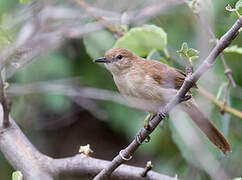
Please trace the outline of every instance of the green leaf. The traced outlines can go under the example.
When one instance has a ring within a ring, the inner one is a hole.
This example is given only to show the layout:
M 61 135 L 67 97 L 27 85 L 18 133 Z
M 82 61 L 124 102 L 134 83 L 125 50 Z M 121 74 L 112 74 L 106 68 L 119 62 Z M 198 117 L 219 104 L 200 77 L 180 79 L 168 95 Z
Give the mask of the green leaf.
M 184 42 L 181 47 L 181 49 L 177 51 L 180 55 L 181 56 L 185 57 L 188 61 L 189 59 L 190 64 L 192 59 L 192 61 L 193 61 L 199 58 L 198 57 L 197 55 L 200 54 L 198 53 L 200 52 L 193 48 L 189 48 L 188 50 L 188 46 L 186 42 Z
M 20 3 L 23 3 L 31 1 L 32 0 L 19 0 Z
M 23 176 L 21 172 L 20 171 L 16 171 L 12 173 L 12 180 L 23 180 Z
M 198 59 L 200 57 L 198 56 L 194 56 L 190 57 L 192 59 L 190 60 L 194 60 L 193 61 Z
M 181 50 L 182 51 L 186 53 L 187 53 L 188 49 L 188 45 L 185 41 L 182 45 Z
M 157 60 L 159 61 L 161 57 L 158 51 L 154 49 L 148 54 L 148 55 L 146 59 Z
M 186 42 L 184 42 L 181 47 L 181 49 L 177 51 L 181 56 L 186 57 L 187 57 L 188 46 Z
M 242 6 L 242 0 L 238 0 L 240 1 L 237 1 L 235 5 L 235 9 L 239 10 Z
M 122 37 L 118 39 L 114 46 L 115 47 L 121 47 L 126 48 L 132 51 L 139 56 L 144 57 L 146 57 L 153 49 L 158 50 L 162 50 L 166 47 L 167 43 L 167 35 L 165 31 L 160 27 L 158 27 L 154 25 L 145 25 L 141 27 L 133 28 L 129 31 Z
M 234 178 L 233 180 L 242 180 L 242 177 L 236 177 L 238 178 Z
M 242 47 L 238 47 L 237 45 L 232 45 L 234 46 L 227 47 L 226 50 L 225 48 L 223 52 L 228 53 L 233 53 L 242 54 Z
M 0 23 L 2 23 L 3 12 L 2 14 L 0 11 Z
M 87 53 L 94 59 L 101 57 L 103 57 L 106 51 L 113 47 L 114 43 L 115 43 L 115 39 L 113 35 L 109 32 L 105 30 L 102 30 L 97 32 L 91 33 L 83 38 L 83 40 Z
M 170 65 L 168 61 L 163 57 L 162 58 L 161 56 L 160 61 L 165 64 Z
M 197 56 L 199 53 L 200 52 L 195 49 L 191 48 L 187 51 L 187 53 L 188 57 Z

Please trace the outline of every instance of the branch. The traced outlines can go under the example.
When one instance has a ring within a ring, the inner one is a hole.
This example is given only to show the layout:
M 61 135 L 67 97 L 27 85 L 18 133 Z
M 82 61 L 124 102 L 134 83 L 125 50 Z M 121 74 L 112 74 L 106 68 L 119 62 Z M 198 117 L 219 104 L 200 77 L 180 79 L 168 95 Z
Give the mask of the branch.
M 144 128 L 142 128 L 139 132 L 140 141 L 143 142 L 165 117 L 167 117 L 170 110 L 183 100 L 186 94 L 198 80 L 201 76 L 203 74 L 210 68 L 212 67 L 217 57 L 232 41 L 239 33 L 239 29 L 241 28 L 242 24 L 242 16 L 240 16 L 238 20 L 235 23 L 224 36 L 221 37 L 221 38 L 213 49 L 205 60 L 191 76 L 187 76 L 182 86 L 179 90 L 177 94 L 158 114 L 155 118 L 151 120 L 149 124 L 150 128 L 149 131 Z M 121 153 L 114 158 L 107 168 L 102 170 L 94 179 L 95 180 L 103 180 L 107 178 L 113 171 L 125 161 L 125 159 L 129 159 L 134 153 L 138 148 L 140 144 L 135 138 L 130 144 L 128 147 L 123 150 L 122 151 L 122 156 L 120 156 Z
M 196 90 L 204 96 L 208 98 L 210 100 L 221 109 L 225 110 L 224 111 L 229 113 L 233 115 L 242 119 L 242 111 L 241 111 L 237 109 L 235 109 L 230 106 L 229 106 L 223 102 L 217 99 L 215 96 L 204 89 L 200 87 Z
M 3 154 L 7 160 L 12 166 L 15 169 L 21 171 L 24 176 L 25 179 L 28 180 L 32 179 L 37 180 L 45 179 L 46 180 L 53 180 L 51 172 L 54 172 L 54 167 L 51 166 L 52 164 L 53 159 L 46 156 L 40 153 L 29 141 L 25 136 L 10 116 L 9 121 L 10 123 L 8 128 L 7 129 L 0 126 L 0 149 Z M 0 108 L 0 114 L 2 115 L 3 114 L 2 105 Z M 3 120 L 1 117 L 0 120 L 1 125 Z M 50 171 L 47 169 L 51 168 L 51 170 Z
M 6 128 L 9 126 L 9 115 L 11 107 L 11 103 L 6 94 L 5 89 L 4 83 L 2 75 L 2 71 L 0 68 L 0 97 L 3 108 L 3 127 Z
M 7 129 L 0 126 L 0 149 L 3 154 L 8 161 L 15 169 L 20 171 L 23 175 L 25 180 L 52 180 L 58 177 L 69 177 L 74 175 L 83 176 L 89 176 L 93 177 L 104 168 L 106 168 L 110 163 L 109 161 L 92 158 L 81 154 L 72 157 L 60 159 L 54 159 L 43 154 L 38 151 L 25 136 L 22 132 L 18 126 L 11 117 L 9 119 L 10 123 Z M 109 179 L 110 180 L 140 180 L 144 179 L 139 175 L 143 170 L 143 168 L 133 166 L 121 165 Z M 164 180 L 177 180 L 174 178 L 154 172 L 155 171 L 150 171 L 147 175 L 147 179 L 151 180 L 155 180 L 159 179 Z M 3 113 L 3 109 L 1 105 L 0 110 L 0 115 L 4 114 Z M 3 118 L 0 118 L 0 125 L 3 122 Z
M 127 103 L 119 93 L 113 91 L 101 89 L 99 88 L 83 87 L 72 85 L 72 79 L 63 79 L 59 80 L 43 81 L 25 84 L 11 84 L 11 85 L 7 90 L 7 92 L 11 98 L 11 96 L 16 96 L 32 94 L 41 93 L 49 93 L 65 95 L 65 96 L 72 97 L 75 99 L 75 97 L 80 97 L 84 99 L 90 99 L 108 101 L 114 102 L 123 105 L 128 106 L 134 108 L 128 103 Z M 216 105 L 221 108 L 223 102 L 217 99 L 210 93 L 201 87 L 198 88 L 200 89 L 196 89 L 197 91 L 210 100 Z M 226 104 L 224 108 L 225 112 L 227 112 L 242 119 L 242 113 L 241 111 L 230 106 Z M 78 79 L 78 83 L 80 81 L 79 77 Z M 67 81 L 68 83 L 65 82 Z
M 77 175 L 85 176 L 89 176 L 91 175 L 93 177 L 104 168 L 106 168 L 110 163 L 110 161 L 96 159 L 94 158 L 88 157 L 85 155 L 80 154 L 73 157 L 60 159 L 55 159 L 54 162 L 54 167 L 55 165 L 60 176 Z M 131 166 L 127 165 L 122 165 L 107 179 L 114 180 L 144 180 L 144 179 L 141 175 L 141 174 L 144 170 L 144 168 Z M 160 174 L 153 171 L 149 171 L 145 178 L 148 180 L 177 180 L 177 178 L 175 178 Z
M 108 29 L 116 35 L 118 36 L 116 37 L 121 37 L 123 36 L 123 32 L 122 32 L 116 27 L 112 24 L 107 21 L 102 17 L 98 15 L 95 11 L 96 10 L 92 10 L 90 5 L 86 2 L 83 0 L 76 0 L 77 3 L 82 6 L 93 16 L 100 22 L 104 24 Z
M 221 53 L 220 56 L 224 66 L 225 70 L 225 75 L 227 76 L 231 83 L 232 83 L 233 87 L 236 87 L 236 84 L 233 78 L 232 70 L 230 68 L 227 63 L 223 53 Z M 207 30 L 207 31 L 213 40 L 215 40 L 216 43 L 216 39 L 217 39 L 215 35 L 215 34 L 212 29 L 207 22 L 208 21 L 204 21 L 206 20 L 204 19 L 198 14 L 194 13 L 200 20 L 203 25 L 203 28 L 204 26 Z

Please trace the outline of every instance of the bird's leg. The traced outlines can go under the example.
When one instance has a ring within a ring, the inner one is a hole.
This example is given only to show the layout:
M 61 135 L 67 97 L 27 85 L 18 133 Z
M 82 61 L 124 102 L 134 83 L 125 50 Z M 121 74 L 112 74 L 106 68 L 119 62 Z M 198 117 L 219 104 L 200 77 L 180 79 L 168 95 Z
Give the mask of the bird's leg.
M 150 120 L 154 119 L 157 115 L 157 113 L 153 113 L 151 119 Z
M 181 98 L 181 102 L 186 101 L 192 98 L 192 95 L 190 94 L 189 94 L 185 95 L 185 96 Z
M 144 122 L 144 128 L 148 131 L 150 131 L 149 122 L 151 120 L 157 115 L 157 113 L 151 114 L 153 113 L 150 113 L 145 117 Z M 136 134 L 136 141 L 140 144 L 142 144 L 142 141 L 141 143 L 139 132 Z M 150 137 L 149 135 L 145 141 L 146 143 L 150 141 Z

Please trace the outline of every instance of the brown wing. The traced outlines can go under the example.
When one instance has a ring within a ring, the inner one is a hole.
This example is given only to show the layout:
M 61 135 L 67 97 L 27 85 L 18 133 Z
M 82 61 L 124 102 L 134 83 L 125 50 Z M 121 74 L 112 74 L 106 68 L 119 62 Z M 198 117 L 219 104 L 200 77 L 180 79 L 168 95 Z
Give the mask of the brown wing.
M 183 71 L 180 70 L 169 66 L 160 62 L 153 60 L 146 60 L 151 62 L 147 62 L 148 65 L 146 67 L 146 72 L 148 72 L 151 77 L 163 87 L 165 88 L 169 88 L 180 89 L 185 79 L 186 75 Z M 150 70 L 151 68 L 152 70 L 152 71 Z M 194 87 L 196 87 L 195 85 Z

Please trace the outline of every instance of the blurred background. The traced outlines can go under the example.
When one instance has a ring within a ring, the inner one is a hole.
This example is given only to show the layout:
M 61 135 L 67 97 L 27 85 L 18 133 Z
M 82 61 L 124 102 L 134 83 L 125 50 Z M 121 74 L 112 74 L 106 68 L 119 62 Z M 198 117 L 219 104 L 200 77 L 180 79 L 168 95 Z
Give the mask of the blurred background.
M 140 27 L 145 24 L 152 24 L 163 28 L 167 35 L 167 50 L 170 56 L 166 56 L 164 52 L 159 52 L 160 56 L 170 60 L 174 67 L 184 70 L 187 63 L 176 51 L 180 49 L 183 42 L 187 42 L 189 46 L 199 51 L 199 59 L 194 62 L 194 70 L 202 62 L 216 42 L 208 33 L 207 26 L 211 27 L 218 39 L 225 33 L 237 19 L 236 13 L 231 13 L 225 10 L 228 3 L 234 8 L 236 0 L 225 1 L 219 0 L 200 2 L 199 19 L 183 0 L 124 0 L 120 1 L 111 0 L 67 1 L 62 0 L 56 1 L 45 0 L 41 1 L 14 0 L 0 1 L 0 57 L 9 61 L 5 70 L 5 76 L 8 83 L 8 93 L 12 101 L 11 115 L 29 139 L 42 153 L 55 158 L 72 156 L 78 153 L 79 146 L 89 144 L 94 152 L 91 156 L 102 159 L 110 160 L 129 144 L 143 124 L 143 120 L 147 114 L 131 107 L 119 94 L 110 73 L 102 65 L 93 63 L 94 58 L 104 56 L 105 51 L 113 47 L 118 37 L 116 33 L 111 32 L 109 23 L 124 33 L 134 27 Z M 225 156 L 206 140 L 197 128 L 193 129 L 193 125 L 186 116 L 175 113 L 152 134 L 150 142 L 141 146 L 133 158 L 128 164 L 144 167 L 147 161 L 152 160 L 154 171 L 182 179 L 194 179 L 198 180 L 209 179 L 218 173 L 222 171 L 231 179 L 242 176 L 242 121 L 239 117 L 226 112 L 221 114 L 220 109 L 204 95 L 194 92 L 197 101 L 202 111 L 214 121 L 217 126 L 228 138 L 232 146 L 233 152 Z M 231 84 L 226 94 L 226 84 L 228 80 L 224 73 L 224 67 L 220 57 L 216 62 L 214 67 L 199 80 L 198 85 L 222 101 L 226 99 L 228 105 L 242 112 L 242 91 L 241 50 L 224 52 L 228 64 L 232 70 L 237 87 L 235 89 Z M 14 170 L 0 152 L 0 179 L 10 179 Z M 242 38 L 240 34 L 231 44 L 242 46 Z M 178 115 L 181 120 L 176 120 Z

